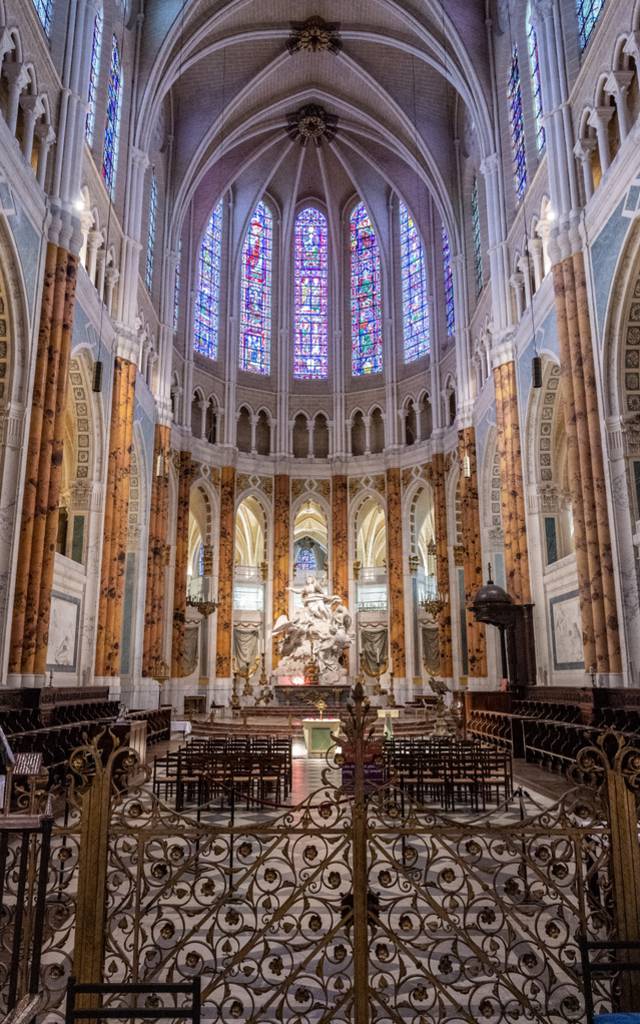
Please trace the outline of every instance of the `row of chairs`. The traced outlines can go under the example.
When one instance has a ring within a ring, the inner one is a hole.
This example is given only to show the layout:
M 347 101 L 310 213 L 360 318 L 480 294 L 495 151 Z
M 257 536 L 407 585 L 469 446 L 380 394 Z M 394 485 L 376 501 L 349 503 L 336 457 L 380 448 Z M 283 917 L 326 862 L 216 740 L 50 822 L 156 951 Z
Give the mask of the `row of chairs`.
M 418 803 L 437 804 L 445 810 L 455 810 L 460 806 L 466 806 L 475 811 L 484 810 L 488 803 L 499 803 L 510 798 L 513 792 L 512 758 L 509 751 L 471 740 L 429 739 L 390 740 L 384 743 L 384 754 L 387 779 L 395 779 L 408 797 Z
M 272 748 L 240 749 L 220 749 L 213 745 L 196 741 L 156 759 L 154 763 L 153 782 L 154 793 L 165 800 L 174 800 L 176 810 L 181 811 L 189 802 L 199 807 L 215 802 L 219 804 L 221 812 L 226 807 L 234 809 L 243 801 L 247 810 L 280 804 L 290 791 L 291 785 L 290 749 L 281 749 L 282 741 L 276 741 Z

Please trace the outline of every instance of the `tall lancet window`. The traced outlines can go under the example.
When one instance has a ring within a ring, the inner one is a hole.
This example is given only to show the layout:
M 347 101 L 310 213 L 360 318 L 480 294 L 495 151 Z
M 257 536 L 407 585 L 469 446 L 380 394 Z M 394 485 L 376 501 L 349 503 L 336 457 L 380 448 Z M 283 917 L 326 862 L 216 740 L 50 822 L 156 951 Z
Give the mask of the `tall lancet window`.
M 454 289 L 450 243 L 448 233 L 444 225 L 442 225 L 442 248 L 446 322 L 447 336 L 450 337 L 454 335 L 455 331 L 455 312 Z
M 118 43 L 114 34 L 112 41 L 110 69 L 107 90 L 107 103 L 102 172 L 103 179 L 112 198 L 115 193 L 116 176 L 118 160 L 122 96 L 122 72 L 120 54 Z
M 241 370 L 266 375 L 270 372 L 272 281 L 273 219 L 265 201 L 260 201 L 254 210 L 242 250 L 242 265 L 239 366 Z
M 513 46 L 508 91 L 509 112 L 514 170 L 514 181 L 516 194 L 520 199 L 524 194 L 527 182 L 525 140 L 520 73 L 517 47 Z
M 477 177 L 474 177 L 471 196 L 471 216 L 474 270 L 474 274 L 476 286 L 476 294 L 479 295 L 483 287 L 483 270 L 480 213 L 478 184 Z
M 382 372 L 383 366 L 381 309 L 381 268 L 378 242 L 364 202 L 360 202 L 353 209 L 350 220 L 351 286 L 352 354 L 352 376 Z
M 605 4 L 605 0 L 576 0 L 576 9 L 578 24 L 578 31 L 580 48 L 581 52 L 585 49 L 594 28 Z
M 33 0 L 35 8 L 46 34 L 49 36 L 51 32 L 53 16 L 53 0 Z
M 201 241 L 198 262 L 198 280 L 195 298 L 194 315 L 193 349 L 213 360 L 218 358 L 219 316 L 222 250 L 223 200 L 221 199 L 213 210 Z
M 93 145 L 95 130 L 96 106 L 101 57 L 103 25 L 103 11 L 101 5 L 96 12 L 93 28 L 89 83 L 87 100 L 88 104 L 85 125 L 85 135 L 89 147 Z
M 399 206 L 402 295 L 404 350 L 404 360 L 408 363 L 420 358 L 430 352 L 430 334 L 427 280 L 424 247 L 420 235 L 413 219 L 406 206 L 401 202 Z
M 531 17 L 531 3 L 527 7 L 527 30 L 529 63 L 531 76 L 531 84 L 536 132 L 536 144 L 538 153 L 543 152 L 545 145 L 545 131 L 543 121 L 543 114 L 541 80 L 538 44 L 536 30 Z
M 154 265 L 155 247 L 157 227 L 158 197 L 158 191 L 156 175 L 153 172 L 151 181 L 148 216 L 147 247 L 146 252 L 145 275 L 145 283 L 148 290 L 152 291 Z
M 325 379 L 328 375 L 328 249 L 327 222 L 323 213 L 314 207 L 307 207 L 300 212 L 296 219 L 294 236 L 295 302 L 294 373 L 295 379 Z
M 174 290 L 173 313 L 173 328 L 174 334 L 178 330 L 180 311 L 181 283 L 182 238 L 178 244 L 177 256 L 174 274 Z

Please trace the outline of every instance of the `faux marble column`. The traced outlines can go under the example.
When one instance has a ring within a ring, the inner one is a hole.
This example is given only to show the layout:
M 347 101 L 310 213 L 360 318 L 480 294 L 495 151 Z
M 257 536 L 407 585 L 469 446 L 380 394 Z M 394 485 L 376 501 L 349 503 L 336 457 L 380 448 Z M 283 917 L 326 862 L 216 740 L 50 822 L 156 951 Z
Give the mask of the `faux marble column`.
M 448 535 L 446 498 L 445 461 L 443 453 L 434 453 L 431 465 L 431 481 L 433 490 L 436 552 L 436 571 L 438 591 L 447 595 L 447 601 L 440 614 L 438 623 L 439 633 L 440 673 L 446 680 L 453 677 L 450 577 L 449 576 Z
M 404 583 L 404 570 L 401 489 L 401 473 L 399 468 L 388 468 L 386 475 L 387 513 L 387 576 L 388 580 L 391 666 L 396 678 L 404 680 L 406 676 Z
M 152 677 L 162 668 L 163 653 L 162 634 L 165 616 L 165 608 L 163 578 L 166 564 L 168 509 L 168 472 L 170 453 L 170 426 L 157 424 L 155 430 L 153 470 L 149 522 L 143 658 L 143 676 Z
M 23 501 L 12 627 L 9 672 L 45 675 L 48 630 L 58 518 L 63 444 L 63 423 L 68 381 L 68 370 L 74 314 L 77 259 L 64 248 L 49 243 L 46 259 L 31 409 L 25 485 Z
M 504 534 L 505 571 L 508 591 L 517 604 L 529 604 L 531 596 L 522 463 L 521 442 L 516 383 L 516 370 L 514 360 L 509 361 L 493 368 L 496 400 L 497 434 L 500 467 L 502 523 Z
M 231 679 L 231 671 L 233 588 L 234 545 L 235 479 L 235 467 L 226 466 L 221 469 L 220 492 L 220 513 L 219 536 L 217 633 L 216 648 L 216 674 L 219 679 Z
M 470 426 L 458 431 L 460 466 L 465 467 L 465 459 L 468 459 L 469 475 L 461 474 L 459 485 L 461 503 L 462 537 L 464 552 L 464 568 L 465 602 L 467 619 L 468 673 L 470 678 L 476 679 L 486 677 L 487 673 L 486 640 L 484 624 L 476 622 L 474 614 L 467 609 L 483 581 L 482 567 L 481 533 L 478 492 L 477 461 L 474 426 Z
M 185 677 L 185 645 L 187 592 L 190 492 L 193 479 L 194 465 L 190 452 L 182 451 L 178 457 L 178 486 L 175 547 L 174 589 L 172 638 L 171 677 L 180 678 Z
M 128 520 L 136 372 L 135 364 L 117 355 L 114 364 L 111 423 L 109 441 L 109 462 L 105 506 L 102 561 L 96 649 L 95 673 L 97 677 L 115 677 L 119 675 L 128 525 Z
M 331 554 L 332 592 L 340 596 L 344 602 L 348 604 L 349 592 L 348 522 L 348 488 L 346 475 L 340 474 L 333 477 L 331 482 L 332 490 L 332 531 Z
M 277 620 L 280 615 L 288 615 L 288 609 L 289 599 L 288 590 L 290 575 L 290 479 L 288 475 L 282 474 L 276 474 L 274 478 L 274 557 L 273 580 L 273 622 Z M 275 644 L 272 655 L 274 667 L 278 662 L 277 652 Z
M 582 382 L 585 392 L 585 406 L 594 508 L 597 533 L 597 544 L 608 668 L 608 673 L 620 673 L 622 669 L 617 606 L 614 581 L 613 560 L 608 512 L 597 387 L 589 313 L 583 252 L 575 252 L 572 257 L 576 297 L 580 350 L 582 365 Z

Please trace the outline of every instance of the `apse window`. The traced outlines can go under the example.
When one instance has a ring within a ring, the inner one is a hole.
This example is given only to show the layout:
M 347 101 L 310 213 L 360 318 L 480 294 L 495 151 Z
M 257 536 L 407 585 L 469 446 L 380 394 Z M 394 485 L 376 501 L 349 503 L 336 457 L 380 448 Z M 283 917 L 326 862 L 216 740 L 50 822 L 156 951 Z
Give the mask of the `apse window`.
M 107 91 L 107 104 L 103 156 L 102 175 L 106 188 L 113 199 L 115 194 L 116 176 L 118 162 L 122 96 L 122 72 L 120 54 L 117 38 L 113 35 L 112 42 L 110 70 Z
M 247 372 L 268 375 L 270 371 L 273 233 L 273 218 L 265 202 L 261 201 L 254 210 L 245 238 L 242 254 L 241 307 L 240 314 L 240 346 L 239 363 L 240 369 Z
M 517 47 L 513 46 L 508 91 L 509 112 L 514 170 L 514 181 L 516 194 L 519 199 L 523 197 L 527 183 L 525 139 L 524 122 L 518 52 Z
M 528 50 L 536 134 L 536 144 L 539 155 L 545 149 L 545 131 L 543 121 L 542 90 L 538 43 L 536 30 L 531 17 L 531 7 L 529 2 L 527 10 L 527 28 Z
M 293 374 L 295 379 L 326 379 L 328 375 L 328 245 L 327 222 L 322 212 L 313 206 L 300 211 L 296 219 L 294 240 L 295 320 L 294 343 L 294 363 Z
M 47 36 L 50 36 L 52 26 L 53 14 L 53 0 L 33 0 L 34 5 L 39 18 Z
M 198 278 L 194 306 L 193 347 L 195 351 L 213 360 L 217 359 L 218 353 L 219 318 L 222 250 L 223 204 L 222 198 L 212 212 L 201 241 L 198 260 Z M 179 262 L 177 268 L 176 292 L 179 287 Z M 178 325 L 174 310 L 174 324 Z
M 360 202 L 353 209 L 350 219 L 352 354 L 352 375 L 357 376 L 383 372 L 381 311 L 381 268 L 378 242 L 372 223 L 364 203 Z
M 85 125 L 85 137 L 89 146 L 93 145 L 95 129 L 97 95 L 100 67 L 103 26 L 103 14 L 102 7 L 99 7 L 94 18 L 90 67 L 89 83 L 87 99 L 87 111 Z
M 448 233 L 444 225 L 442 225 L 442 248 L 445 306 L 447 337 L 452 337 L 455 333 L 455 313 L 454 290 L 453 276 L 450 243 Z
M 578 31 L 580 50 L 584 51 L 604 7 L 605 0 L 576 0 L 576 9 L 578 24 Z
M 404 359 L 407 364 L 428 355 L 430 349 L 430 334 L 427 281 L 424 247 L 413 218 L 402 201 L 399 206 L 402 297 L 404 348 Z

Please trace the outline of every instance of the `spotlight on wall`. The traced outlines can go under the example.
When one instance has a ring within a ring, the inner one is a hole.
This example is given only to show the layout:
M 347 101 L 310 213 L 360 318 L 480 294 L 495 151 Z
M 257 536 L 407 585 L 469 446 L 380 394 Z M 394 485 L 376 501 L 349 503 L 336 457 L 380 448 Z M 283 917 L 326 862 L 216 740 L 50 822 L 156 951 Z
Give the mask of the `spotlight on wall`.
M 532 386 L 534 389 L 538 389 L 542 388 L 542 361 L 541 356 L 537 355 L 532 358 Z
M 462 461 L 463 473 L 464 477 L 468 479 L 471 478 L 471 461 L 469 455 L 465 454 Z
M 95 393 L 101 393 L 102 389 L 102 384 L 103 364 L 101 360 L 97 360 L 94 364 L 92 387 L 92 391 Z

